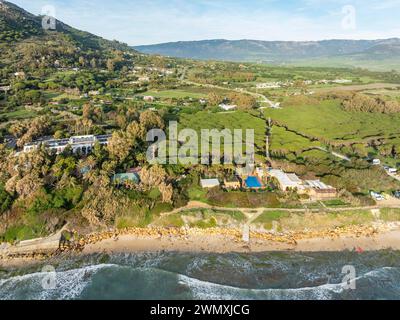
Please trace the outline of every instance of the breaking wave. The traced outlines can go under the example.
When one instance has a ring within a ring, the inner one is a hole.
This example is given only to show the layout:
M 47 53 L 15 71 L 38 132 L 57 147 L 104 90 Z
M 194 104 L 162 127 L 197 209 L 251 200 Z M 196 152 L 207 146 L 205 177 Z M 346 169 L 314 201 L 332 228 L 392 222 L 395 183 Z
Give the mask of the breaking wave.
M 37 272 L 0 279 L 0 300 L 13 299 L 52 300 L 77 299 L 169 299 L 228 300 L 318 300 L 345 299 L 400 299 L 400 268 L 376 266 L 359 273 L 356 282 L 356 290 L 349 290 L 336 280 L 331 282 L 314 282 L 317 276 L 313 275 L 306 281 L 302 279 L 301 286 L 297 287 L 296 283 L 290 280 L 290 276 L 296 273 L 293 266 L 284 259 L 277 264 L 273 264 L 273 275 L 277 272 L 276 268 L 283 269 L 285 282 L 274 283 L 271 279 L 263 274 L 258 276 L 259 286 L 248 287 L 257 272 L 257 265 L 253 260 L 244 261 L 242 256 L 238 261 L 237 257 L 221 258 L 222 257 L 193 256 L 182 259 L 181 255 L 156 257 L 151 255 L 147 256 L 123 257 L 121 264 L 121 257 L 115 257 L 108 263 L 93 264 L 79 268 L 69 269 L 56 272 L 56 285 L 55 289 L 44 290 L 42 284 L 48 273 L 44 272 Z M 234 275 L 230 272 L 225 272 L 224 267 L 228 262 L 240 269 L 236 272 L 243 276 L 242 283 L 238 283 Z M 222 276 L 216 281 L 215 270 L 219 269 Z M 303 277 L 302 272 L 307 273 L 303 271 L 297 273 L 298 277 Z M 262 270 L 269 269 L 264 264 Z M 318 272 L 323 273 L 322 268 Z M 303 270 L 304 266 L 299 267 Z

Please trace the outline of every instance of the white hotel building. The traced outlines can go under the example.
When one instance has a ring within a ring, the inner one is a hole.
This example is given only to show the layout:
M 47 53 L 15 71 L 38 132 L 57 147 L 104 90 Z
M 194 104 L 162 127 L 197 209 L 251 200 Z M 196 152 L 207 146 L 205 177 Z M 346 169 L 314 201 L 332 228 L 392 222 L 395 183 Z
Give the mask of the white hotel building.
M 54 151 L 57 155 L 63 152 L 67 146 L 70 146 L 74 153 L 89 154 L 92 150 L 96 142 L 98 142 L 102 145 L 107 145 L 109 139 L 112 135 L 87 135 L 85 136 L 74 136 L 67 139 L 45 139 L 32 142 L 25 145 L 23 151 L 28 152 L 35 150 L 41 145 L 45 145 L 49 150 Z

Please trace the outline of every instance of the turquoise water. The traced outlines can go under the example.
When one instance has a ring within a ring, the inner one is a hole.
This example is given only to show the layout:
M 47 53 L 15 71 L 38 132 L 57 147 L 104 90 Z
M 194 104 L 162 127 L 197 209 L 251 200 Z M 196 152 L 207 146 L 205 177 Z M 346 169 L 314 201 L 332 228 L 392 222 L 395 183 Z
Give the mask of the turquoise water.
M 262 185 L 257 177 L 253 176 L 249 176 L 245 181 L 247 187 L 250 188 L 261 188 L 262 186 Z
M 359 254 L 351 252 L 337 253 L 292 253 L 230 254 L 196 254 L 162 253 L 103 255 L 95 255 L 83 258 L 73 259 L 56 264 L 56 290 L 42 290 L 42 281 L 47 274 L 41 272 L 41 267 L 23 270 L 4 271 L 0 272 L 0 299 L 197 299 L 201 300 L 218 299 L 315 299 L 319 300 L 340 299 L 400 299 L 400 253 L 393 251 L 383 251 Z M 348 290 L 341 284 L 344 276 L 341 269 L 346 265 L 354 265 L 356 272 L 356 290 Z

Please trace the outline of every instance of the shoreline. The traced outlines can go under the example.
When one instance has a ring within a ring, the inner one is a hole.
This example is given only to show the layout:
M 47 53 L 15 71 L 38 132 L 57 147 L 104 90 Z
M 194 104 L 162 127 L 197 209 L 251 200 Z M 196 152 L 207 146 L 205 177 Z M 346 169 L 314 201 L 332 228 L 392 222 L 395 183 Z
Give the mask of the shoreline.
M 375 251 L 389 249 L 396 250 L 400 250 L 400 229 L 378 234 L 373 236 L 347 236 L 335 238 L 322 237 L 301 239 L 296 241 L 296 243 L 281 242 L 272 240 L 252 238 L 248 243 L 238 240 L 237 238 L 218 235 L 210 235 L 206 237 L 203 235 L 190 235 L 184 238 L 168 237 L 142 237 L 134 235 L 124 235 L 117 238 L 119 239 L 108 239 L 92 244 L 86 245 L 81 254 L 86 255 L 98 253 L 105 253 L 109 254 L 122 253 L 152 252 L 163 251 L 169 252 L 212 253 L 252 253 L 290 251 L 295 252 L 336 252 L 357 250 L 361 252 L 368 251 Z
M 242 241 L 241 230 L 216 228 L 210 229 L 162 229 L 158 228 L 142 229 L 137 228 L 118 232 L 112 231 L 96 234 L 92 234 L 78 241 L 81 245 L 78 250 L 73 249 L 64 251 L 61 255 L 27 250 L 23 255 L 8 256 L 0 253 L 0 268 L 14 268 L 22 266 L 29 266 L 56 259 L 64 260 L 73 257 L 82 257 L 97 254 L 106 254 L 158 252 L 205 253 L 214 253 L 218 254 L 237 253 L 288 252 L 330 252 L 353 251 L 360 253 L 369 251 L 390 250 L 400 250 L 400 226 L 375 228 L 370 226 L 363 227 L 353 227 L 348 230 L 338 229 L 315 232 L 300 232 L 292 234 L 276 234 L 256 232 L 251 232 L 249 242 Z

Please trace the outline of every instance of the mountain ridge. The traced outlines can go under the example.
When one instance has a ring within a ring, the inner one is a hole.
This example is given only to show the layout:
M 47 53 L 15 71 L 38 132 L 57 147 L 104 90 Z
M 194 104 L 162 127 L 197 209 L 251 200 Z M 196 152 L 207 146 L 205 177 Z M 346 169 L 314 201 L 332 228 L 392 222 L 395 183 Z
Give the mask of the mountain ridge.
M 249 62 L 255 62 L 259 61 L 280 63 L 301 61 L 305 59 L 326 58 L 339 58 L 367 60 L 380 60 L 385 59 L 400 58 L 400 38 L 391 38 L 387 39 L 367 40 L 356 40 L 336 39 L 316 41 L 272 41 L 250 40 L 246 39 L 236 40 L 217 39 L 194 41 L 185 41 L 171 42 L 152 45 L 134 46 L 133 48 L 140 52 L 150 54 L 157 54 L 181 58 L 185 58 L 205 60 L 221 60 Z
M 56 20 L 56 30 L 44 30 L 42 26 L 42 20 L 43 16 L 39 15 L 35 15 L 16 5 L 8 1 L 0 0 L 0 32 L 3 36 L 2 40 L 9 42 L 17 42 L 33 36 L 43 36 L 57 33 L 69 36 L 83 48 L 99 50 L 100 49 L 122 49 L 126 50 L 131 49 L 128 45 L 114 40 L 108 40 L 88 32 L 79 30 L 57 19 Z
M 108 62 L 110 69 L 121 68 L 127 61 L 140 56 L 138 52 L 126 44 L 113 40 L 108 40 L 94 34 L 74 28 L 61 21 L 56 19 L 55 30 L 45 30 L 42 25 L 43 16 L 32 14 L 12 3 L 5 1 L 0 1 L 0 75 L 5 78 L 7 74 L 26 69 L 40 68 L 44 70 L 48 68 L 75 68 L 89 66 L 93 68 L 99 67 L 106 68 Z

